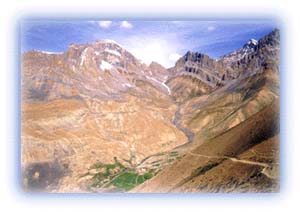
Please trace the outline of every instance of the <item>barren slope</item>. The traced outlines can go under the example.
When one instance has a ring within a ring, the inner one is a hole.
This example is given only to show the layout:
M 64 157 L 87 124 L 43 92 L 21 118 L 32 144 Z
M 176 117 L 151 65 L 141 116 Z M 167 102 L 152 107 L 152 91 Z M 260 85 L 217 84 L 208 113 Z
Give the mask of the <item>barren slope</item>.
M 271 143 L 263 148 L 254 146 L 264 141 L 278 133 L 279 117 L 278 100 L 275 100 L 272 104 L 267 106 L 262 110 L 235 127 L 204 143 L 187 152 L 182 158 L 150 180 L 133 190 L 133 192 L 160 192 L 187 191 L 191 192 L 196 191 L 223 191 L 227 192 L 237 189 L 236 191 L 249 191 L 258 191 L 256 192 L 269 191 L 269 186 L 261 186 L 261 184 L 268 184 L 270 181 L 257 182 L 253 184 L 249 183 L 254 175 L 260 176 L 266 166 L 271 167 L 277 165 L 278 159 L 278 142 L 276 145 L 275 138 L 270 140 Z M 255 164 L 254 162 L 262 160 L 275 150 L 275 155 L 272 155 L 270 164 L 264 166 Z M 236 171 L 232 175 L 230 171 L 232 164 L 238 162 L 235 160 L 246 159 L 250 162 L 237 167 Z M 278 180 L 278 172 L 274 176 L 275 180 L 271 186 L 276 192 Z M 253 155 L 258 159 L 247 158 L 247 154 L 252 151 L 259 151 Z M 275 161 L 273 158 L 275 156 Z

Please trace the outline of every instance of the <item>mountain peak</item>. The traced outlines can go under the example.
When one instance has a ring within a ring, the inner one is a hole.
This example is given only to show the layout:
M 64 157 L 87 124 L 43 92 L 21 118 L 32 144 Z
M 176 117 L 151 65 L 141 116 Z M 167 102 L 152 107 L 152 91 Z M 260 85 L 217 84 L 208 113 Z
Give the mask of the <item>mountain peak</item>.
M 252 38 L 250 39 L 249 39 L 245 45 L 244 44 L 243 48 L 253 48 L 257 46 L 258 45 L 258 41 Z
M 157 67 L 161 69 L 165 69 L 166 68 L 157 62 L 153 61 L 149 64 L 149 66 L 147 67 L 154 68 L 152 67 Z
M 103 39 L 101 40 L 97 40 L 96 43 L 106 43 L 115 44 L 121 46 L 120 44 L 113 40 L 109 39 Z
M 89 46 L 93 47 L 94 48 L 98 48 L 107 47 L 123 49 L 125 48 L 120 44 L 113 40 L 108 39 L 104 39 L 102 40 L 97 40 L 89 43 L 79 44 L 70 43 L 69 48 L 70 49 L 80 49 L 85 48 Z

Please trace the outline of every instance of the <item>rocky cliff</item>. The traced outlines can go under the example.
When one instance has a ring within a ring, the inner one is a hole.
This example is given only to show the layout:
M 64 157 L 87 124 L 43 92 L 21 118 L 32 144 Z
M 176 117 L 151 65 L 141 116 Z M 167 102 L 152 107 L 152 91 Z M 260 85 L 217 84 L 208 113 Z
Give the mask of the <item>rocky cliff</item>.
M 198 95 L 202 95 L 210 92 L 229 83 L 233 80 L 256 74 L 258 72 L 264 67 L 274 66 L 272 68 L 278 71 L 279 67 L 279 30 L 276 29 L 258 41 L 251 39 L 240 48 L 217 59 L 213 59 L 204 54 L 196 52 L 188 52 L 176 62 L 175 66 L 169 70 L 172 74 L 167 83 L 170 85 L 171 90 L 178 91 L 178 86 L 182 90 L 178 92 L 173 92 L 175 99 L 181 100 L 185 100 Z M 184 84 L 181 84 L 182 76 L 188 76 L 195 81 L 199 81 L 196 86 L 192 86 L 193 82 Z M 201 92 L 199 91 L 199 87 L 202 87 Z

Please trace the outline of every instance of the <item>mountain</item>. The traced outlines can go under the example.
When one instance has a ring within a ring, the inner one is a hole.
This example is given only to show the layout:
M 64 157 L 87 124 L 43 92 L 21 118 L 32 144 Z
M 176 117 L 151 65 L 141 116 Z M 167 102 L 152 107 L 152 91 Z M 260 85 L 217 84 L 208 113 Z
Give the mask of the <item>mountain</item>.
M 110 40 L 103 40 L 85 44 L 71 44 L 66 52 L 58 53 L 38 51 L 30 51 L 22 54 L 22 172 L 24 189 L 32 191 L 72 192 L 90 191 L 95 192 L 131 191 L 136 192 L 229 192 L 236 191 L 273 192 L 279 189 L 279 167 L 278 163 L 280 81 L 279 76 L 280 43 L 279 30 L 275 30 L 257 41 L 251 38 L 239 49 L 216 59 L 202 53 L 189 51 L 177 61 L 174 67 L 167 69 L 154 61 L 149 65 L 144 64 L 118 43 Z
M 276 29 L 258 41 L 251 39 L 241 48 L 223 56 L 216 60 L 211 58 L 207 55 L 196 52 L 188 52 L 176 62 L 175 66 L 169 70 L 172 74 L 167 83 L 172 89 L 178 91 L 172 96 L 180 102 L 195 96 L 209 93 L 220 87 L 221 87 L 231 82 L 232 80 L 255 74 L 261 70 L 261 67 L 271 65 L 272 63 L 274 69 L 279 70 L 279 30 Z
M 151 70 L 155 71 L 155 66 L 148 67 L 137 59 L 130 53 L 115 42 L 104 40 L 89 44 L 77 45 L 71 44 L 65 53 L 56 54 L 38 51 L 32 51 L 24 54 L 22 60 L 22 67 L 23 73 L 22 80 L 23 86 L 26 91 L 24 98 L 35 100 L 53 100 L 65 96 L 70 98 L 79 97 L 86 95 L 109 99 L 113 98 L 117 99 L 122 97 L 121 93 L 131 89 L 139 93 L 139 89 L 136 85 L 136 81 L 145 81 L 149 82 L 155 86 L 162 83 L 163 78 L 158 78 L 159 81 L 151 80 L 152 74 Z M 161 75 L 167 76 L 168 72 L 164 71 Z M 161 71 L 162 66 L 156 68 Z
M 245 67 L 250 67 L 256 61 L 257 67 L 243 72 L 238 78 L 225 82 L 225 85 L 214 85 L 219 87 L 207 93 L 186 100 L 180 104 L 180 108 L 177 112 L 177 124 L 182 129 L 189 130 L 189 143 L 175 149 L 181 153 L 181 158 L 165 169 L 152 179 L 137 187 L 131 192 L 250 192 L 273 192 L 279 190 L 279 97 L 280 90 L 279 74 L 279 52 L 278 31 L 276 30 L 253 44 L 248 42 L 240 49 L 223 57 L 218 62 L 226 59 L 229 64 L 237 64 L 236 60 L 249 63 Z M 247 51 L 249 44 L 257 50 L 250 50 L 241 59 L 235 60 L 241 52 Z M 254 55 L 253 59 L 247 61 L 243 58 L 253 58 L 247 54 Z M 235 69 L 238 73 L 242 66 Z M 171 81 L 177 80 L 177 75 Z
M 270 33 L 257 41 L 251 38 L 242 48 L 235 51 L 220 58 L 220 61 L 225 64 L 231 68 L 228 72 L 229 77 L 236 78 L 234 77 L 247 74 L 250 75 L 256 73 L 262 66 L 266 66 L 271 63 L 273 63 L 275 69 L 279 69 L 279 56 L 280 58 L 279 51 L 280 45 L 279 38 L 280 40 L 279 34 L 279 30 L 275 29 Z M 236 72 L 239 74 L 231 76 L 231 72 Z
M 272 103 L 259 112 L 237 126 L 210 140 L 205 143 L 185 152 L 183 156 L 173 164 L 162 171 L 156 176 L 133 190 L 132 192 L 215 192 L 270 192 L 278 191 L 279 187 L 279 138 L 276 132 L 278 129 L 278 116 L 279 118 L 278 100 Z
M 22 165 L 26 178 L 31 179 L 31 172 L 36 168 L 27 168 L 46 162 L 51 165 L 44 165 L 49 168 L 58 162 L 60 169 L 66 176 L 62 178 L 68 182 L 60 186 L 59 190 L 81 190 L 80 186 L 79 177 L 87 172 L 88 168 L 97 163 L 113 163 L 116 159 L 128 166 L 133 167 L 146 157 L 164 151 L 168 151 L 181 144 L 187 142 L 185 134 L 176 128 L 172 122 L 172 116 L 177 107 L 168 96 L 168 87 L 163 83 L 169 75 L 165 68 L 154 62 L 148 66 L 142 63 L 131 54 L 119 45 L 111 41 L 98 41 L 94 43 L 79 45 L 72 44 L 66 52 L 59 54 L 37 51 L 25 52 L 22 57 L 22 106 L 22 131 Z M 36 189 L 47 188 L 44 183 L 31 182 L 28 186 Z M 45 168 L 42 172 L 46 176 L 49 171 Z M 50 180 L 45 178 L 41 182 Z
M 250 39 L 243 47 L 235 51 L 221 57 L 222 62 L 228 65 L 230 65 L 234 62 L 240 61 L 242 59 L 247 55 L 251 55 L 257 51 L 258 45 L 258 41 L 254 39 Z

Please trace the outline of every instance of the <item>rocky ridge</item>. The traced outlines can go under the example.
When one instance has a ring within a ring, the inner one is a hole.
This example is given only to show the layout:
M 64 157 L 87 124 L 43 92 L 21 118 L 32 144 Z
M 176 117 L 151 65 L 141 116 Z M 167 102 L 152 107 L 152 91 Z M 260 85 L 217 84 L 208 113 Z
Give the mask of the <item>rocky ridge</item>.
M 196 52 L 188 52 L 176 62 L 175 66 L 169 70 L 172 74 L 172 75 L 166 84 L 170 84 L 171 89 L 178 90 L 179 86 L 184 95 L 177 94 L 173 95 L 175 99 L 179 97 L 184 100 L 194 96 L 212 92 L 212 91 L 229 83 L 234 79 L 238 79 L 255 74 L 260 71 L 262 67 L 270 66 L 272 64 L 274 69 L 279 70 L 279 60 L 279 30 L 276 29 L 258 41 L 251 39 L 241 48 L 223 56 L 216 60 L 211 58 L 207 55 Z M 198 81 L 196 87 L 183 85 L 183 87 L 180 82 L 171 82 L 174 80 L 180 80 L 184 82 L 183 78 L 190 75 L 194 80 Z M 202 88 L 201 90 L 197 90 L 197 88 Z

